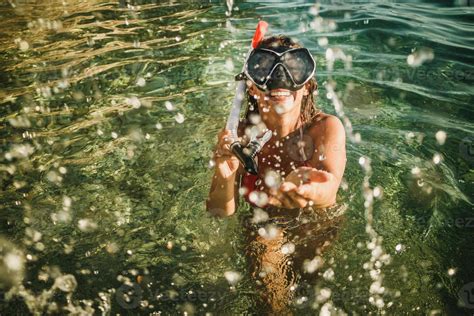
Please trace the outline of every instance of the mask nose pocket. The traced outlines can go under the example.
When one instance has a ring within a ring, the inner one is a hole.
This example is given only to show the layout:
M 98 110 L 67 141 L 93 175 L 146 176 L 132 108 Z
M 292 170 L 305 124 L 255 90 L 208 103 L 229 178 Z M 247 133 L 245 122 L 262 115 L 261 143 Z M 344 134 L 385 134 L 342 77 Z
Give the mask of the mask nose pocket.
M 289 76 L 288 75 L 283 65 L 282 66 L 281 64 L 276 66 L 276 67 L 272 73 L 270 78 L 267 84 L 268 89 L 272 90 L 273 89 L 281 88 L 285 89 L 294 90 L 294 88 Z
M 273 76 L 275 79 L 280 80 L 285 80 L 286 78 L 286 74 L 284 69 L 282 65 L 278 65 L 275 70 Z

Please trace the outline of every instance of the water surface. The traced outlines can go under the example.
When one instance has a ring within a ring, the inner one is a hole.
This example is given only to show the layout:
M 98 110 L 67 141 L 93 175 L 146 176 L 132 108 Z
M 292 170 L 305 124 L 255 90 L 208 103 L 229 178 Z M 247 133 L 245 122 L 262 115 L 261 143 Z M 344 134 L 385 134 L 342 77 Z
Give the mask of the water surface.
M 267 20 L 272 34 L 286 34 L 296 37 L 316 56 L 319 91 L 317 106 L 327 113 L 337 114 L 325 84 L 332 80 L 353 130 L 348 142 L 348 163 L 339 199 L 348 205 L 345 223 L 335 244 L 323 254 L 325 265 L 314 274 L 320 276 L 316 287 L 298 294 L 303 300 L 293 308 L 297 315 L 329 310 L 350 313 L 455 315 L 473 313 L 462 296 L 463 286 L 474 281 L 473 153 L 473 79 L 474 9 L 458 1 L 448 5 L 420 2 L 390 1 L 322 2 L 318 8 L 312 1 L 282 2 L 236 1 L 230 13 L 226 2 L 128 1 L 9 1 L 0 5 L 0 117 L 1 251 L 3 258 L 1 284 L 23 285 L 13 289 L 13 298 L 0 302 L 0 309 L 6 313 L 79 311 L 130 314 L 160 312 L 164 314 L 262 314 L 244 256 L 244 236 L 237 216 L 221 221 L 208 217 L 204 208 L 212 172 L 208 165 L 218 132 L 224 125 L 234 92 L 233 76 L 238 73 L 258 19 Z M 382 193 L 373 203 L 373 226 L 383 250 L 391 259 L 378 270 L 369 265 L 371 254 L 363 190 L 364 178 Z M 328 48 L 351 57 L 351 63 L 335 62 L 332 72 L 326 58 Z M 373 269 L 382 278 L 383 293 L 370 293 Z M 231 287 L 224 273 L 237 272 L 241 280 Z M 370 159 L 371 175 L 361 166 Z M 248 207 L 244 203 L 238 213 L 245 213 Z M 383 298 L 383 305 L 374 301 L 372 297 Z M 322 290 L 331 296 L 317 298 Z

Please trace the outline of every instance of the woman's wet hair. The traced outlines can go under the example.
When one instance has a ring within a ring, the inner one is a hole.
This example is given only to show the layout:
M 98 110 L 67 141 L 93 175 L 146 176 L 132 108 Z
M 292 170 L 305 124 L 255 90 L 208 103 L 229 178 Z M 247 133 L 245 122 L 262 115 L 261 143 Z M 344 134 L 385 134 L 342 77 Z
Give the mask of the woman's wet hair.
M 309 92 L 307 96 L 303 96 L 301 107 L 301 120 L 304 125 L 312 121 L 318 112 L 315 106 L 314 99 L 314 93 L 318 87 L 317 83 L 314 77 L 309 80 Z M 279 47 L 285 50 L 289 48 L 301 48 L 302 46 L 289 37 L 283 35 L 279 35 L 266 38 L 259 44 L 257 48 L 265 48 L 278 50 Z M 247 124 L 251 123 L 249 119 L 252 114 L 259 114 L 258 105 L 258 101 L 250 95 L 248 87 L 246 91 L 247 101 L 247 107 L 245 113 L 245 123 Z

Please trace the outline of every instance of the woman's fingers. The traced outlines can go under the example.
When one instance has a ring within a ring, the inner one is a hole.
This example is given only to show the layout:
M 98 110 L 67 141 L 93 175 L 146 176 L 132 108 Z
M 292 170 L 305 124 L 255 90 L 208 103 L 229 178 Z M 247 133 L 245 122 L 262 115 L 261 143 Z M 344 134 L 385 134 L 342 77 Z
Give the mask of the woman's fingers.
M 288 195 L 282 194 L 279 197 L 280 201 L 281 200 L 284 207 L 290 209 L 299 208 L 299 207 Z
M 277 199 L 277 198 L 273 196 L 269 196 L 268 201 L 267 203 L 274 206 L 279 207 L 283 206 L 281 201 Z
M 279 190 L 272 190 L 271 195 L 270 195 L 272 199 L 278 200 L 280 202 L 278 206 L 288 208 L 289 204 L 289 202 L 287 198 L 285 198 L 284 194 Z
M 295 192 L 296 191 L 289 191 L 287 194 L 292 200 L 294 204 L 298 205 L 299 208 L 303 208 L 306 207 L 309 201 Z
M 292 209 L 293 208 L 298 208 L 303 207 L 300 205 L 305 204 L 301 201 L 298 201 L 294 199 L 293 199 L 291 195 L 289 195 L 289 192 L 293 191 L 297 188 L 295 184 L 290 182 L 283 182 L 280 187 L 275 193 L 277 198 L 281 201 L 284 207 Z
M 223 129 L 220 133 L 219 131 L 218 139 L 218 143 L 216 149 L 216 155 L 219 156 L 229 155 L 233 155 L 230 149 L 230 145 L 233 141 L 231 131 L 229 130 Z
M 305 198 L 297 193 L 297 189 L 300 187 L 291 182 L 286 181 L 281 184 L 279 191 L 280 194 L 279 197 L 287 206 L 291 206 L 293 208 L 302 208 L 306 207 L 309 201 Z
M 296 193 L 306 199 L 307 199 L 311 200 L 315 193 L 315 187 L 314 183 L 310 183 L 308 184 L 304 184 L 298 187 L 296 191 Z
M 282 207 L 290 209 L 301 208 L 305 207 L 308 203 L 308 201 L 300 197 L 296 199 L 292 199 L 294 198 L 289 194 L 285 194 L 280 192 L 281 193 L 278 193 L 274 196 L 269 196 L 268 204 L 270 204 L 278 207 Z M 296 196 L 298 195 L 294 192 L 290 193 Z

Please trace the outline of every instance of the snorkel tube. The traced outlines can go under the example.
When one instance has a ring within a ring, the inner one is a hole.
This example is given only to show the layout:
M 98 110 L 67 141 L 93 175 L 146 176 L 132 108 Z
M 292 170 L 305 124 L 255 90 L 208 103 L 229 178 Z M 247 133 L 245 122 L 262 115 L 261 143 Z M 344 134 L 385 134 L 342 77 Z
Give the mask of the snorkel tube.
M 226 125 L 226 129 L 230 130 L 233 140 L 230 146 L 230 149 L 242 164 L 247 172 L 256 175 L 258 174 L 258 166 L 255 158 L 257 154 L 265 144 L 271 137 L 272 133 L 268 129 L 261 138 L 253 138 L 245 148 L 238 140 L 237 132 L 239 121 L 241 106 L 243 100 L 245 96 L 245 86 L 246 88 L 245 79 L 241 76 L 237 76 L 238 84 L 237 82 L 236 92 L 231 110 Z M 246 60 L 250 54 L 258 45 L 263 39 L 269 25 L 264 21 L 260 21 L 258 24 L 252 40 L 252 44 L 250 49 L 247 54 Z M 245 69 L 245 62 L 244 65 L 241 73 L 243 73 Z

